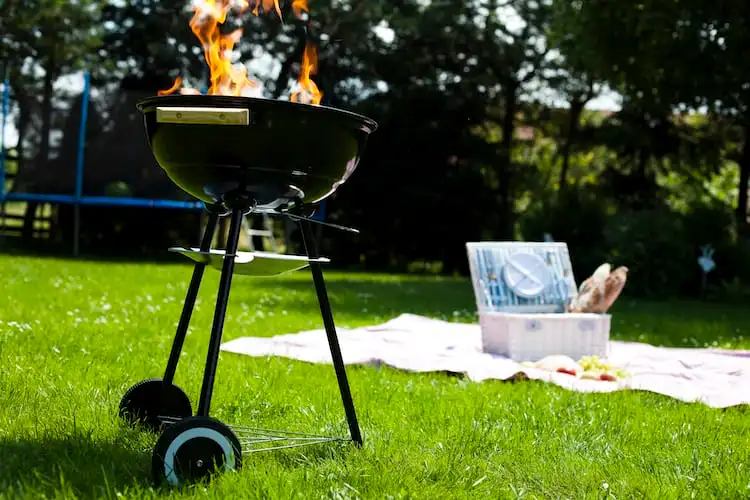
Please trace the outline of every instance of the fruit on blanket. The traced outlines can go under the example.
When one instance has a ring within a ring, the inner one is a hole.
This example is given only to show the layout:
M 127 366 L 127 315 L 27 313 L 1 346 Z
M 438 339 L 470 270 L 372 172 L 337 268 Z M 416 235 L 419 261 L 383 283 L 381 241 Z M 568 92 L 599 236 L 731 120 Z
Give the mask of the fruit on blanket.
M 561 373 L 584 379 L 600 381 L 606 381 L 615 382 L 622 378 L 627 377 L 627 373 L 623 370 L 603 361 L 597 356 L 584 356 L 577 362 L 568 356 L 560 355 L 550 355 L 536 362 L 525 362 L 521 364 L 524 366 L 539 369 L 551 372 Z
M 560 355 L 550 355 L 536 362 L 526 362 L 522 363 L 523 366 L 540 369 L 551 372 L 561 373 L 584 379 L 600 381 L 606 381 L 615 382 L 622 378 L 628 377 L 625 371 L 603 361 L 597 356 L 584 356 L 577 362 L 568 356 Z
M 567 368 L 558 368 L 557 371 L 558 373 L 562 373 L 570 375 L 575 376 L 577 375 L 575 371 Z
M 595 380 L 610 381 L 617 381 L 618 379 L 627 377 L 627 373 L 623 370 L 603 361 L 597 356 L 583 356 L 579 362 L 584 370 L 582 378 Z
M 568 356 L 560 355 L 550 355 L 540 360 L 533 364 L 533 367 L 547 371 L 565 373 L 575 376 L 580 376 L 584 370 L 578 363 Z
M 614 373 L 604 372 L 597 370 L 593 370 L 584 372 L 581 377 L 583 379 L 599 381 L 606 381 L 615 382 L 619 380 L 618 378 Z

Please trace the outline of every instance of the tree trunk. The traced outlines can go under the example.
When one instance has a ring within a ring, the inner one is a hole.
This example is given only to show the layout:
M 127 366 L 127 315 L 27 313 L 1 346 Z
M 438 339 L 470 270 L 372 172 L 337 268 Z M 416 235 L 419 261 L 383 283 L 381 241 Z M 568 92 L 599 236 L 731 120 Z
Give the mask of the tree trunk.
M 739 163 L 740 170 L 739 189 L 739 193 L 737 209 L 737 214 L 738 228 L 744 232 L 748 230 L 748 192 L 750 180 L 750 122 L 744 126 L 744 142 L 742 154 Z
M 16 92 L 17 100 L 19 107 L 19 116 L 17 132 L 18 134 L 18 140 L 16 148 L 17 160 L 17 165 L 16 178 L 12 184 L 13 188 L 18 188 L 17 180 L 24 168 L 25 152 L 24 144 L 27 131 L 31 122 L 31 109 L 30 98 L 21 90 Z M 36 205 L 30 211 L 27 204 L 27 209 L 24 213 L 24 219 L 22 225 L 22 237 L 27 239 L 31 237 L 33 233 L 33 216 L 30 223 L 28 220 L 29 216 L 34 214 L 36 210 Z M 22 185 L 21 189 L 25 191 L 27 187 Z
M 50 137 L 52 118 L 52 104 L 54 76 L 52 69 L 53 64 L 51 61 L 46 69 L 43 87 L 42 116 L 42 122 L 39 153 L 36 162 L 38 169 L 43 169 L 47 167 L 50 151 Z M 33 238 L 34 232 L 34 223 L 38 207 L 38 203 L 34 202 L 28 202 L 24 214 L 22 233 L 22 238 L 26 240 Z
M 649 147 L 642 146 L 637 150 L 636 171 L 634 175 L 635 182 L 632 188 L 632 201 L 634 208 L 639 210 L 651 208 L 655 201 L 653 195 L 653 186 L 649 177 L 648 166 L 651 155 Z
M 569 164 L 572 146 L 575 141 L 579 127 L 580 118 L 585 105 L 585 101 L 575 98 L 570 103 L 569 119 L 567 133 L 562 152 L 562 167 L 560 172 L 559 185 L 560 192 L 563 192 L 567 186 L 567 177 L 569 169 Z
M 18 169 L 17 173 L 20 173 L 24 167 L 25 149 L 24 145 L 27 131 L 31 122 L 31 115 L 32 117 L 31 106 L 28 96 L 22 91 L 17 90 L 16 92 L 18 107 L 19 105 L 19 114 L 17 132 L 18 137 L 17 142 L 16 151 L 18 159 L 17 164 Z
M 52 71 L 47 69 L 44 79 L 42 109 L 42 122 L 39 153 L 38 158 L 42 164 L 48 161 L 50 150 L 50 135 L 52 119 L 52 104 L 54 76 Z
M 502 122 L 502 139 L 499 151 L 498 173 L 499 189 L 498 193 L 500 224 L 500 237 L 507 240 L 513 239 L 514 217 L 511 198 L 512 166 L 512 155 L 513 137 L 515 125 L 515 116 L 517 108 L 517 97 L 518 86 L 517 82 L 513 81 L 507 83 L 504 90 L 504 114 Z

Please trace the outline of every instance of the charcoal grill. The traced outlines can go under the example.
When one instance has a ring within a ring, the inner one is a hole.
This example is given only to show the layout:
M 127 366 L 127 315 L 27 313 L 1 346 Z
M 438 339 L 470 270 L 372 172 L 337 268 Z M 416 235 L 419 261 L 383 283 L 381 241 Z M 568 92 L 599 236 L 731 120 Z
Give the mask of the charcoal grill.
M 143 114 L 148 141 L 158 163 L 176 185 L 205 203 L 208 219 L 199 248 L 171 249 L 194 260 L 193 272 L 163 378 L 147 379 L 132 386 L 122 398 L 118 412 L 128 422 L 160 433 L 152 455 L 152 471 L 156 481 L 176 485 L 210 476 L 213 472 L 240 469 L 243 454 L 347 440 L 360 447 L 363 442 L 343 362 L 322 269 L 328 260 L 319 256 L 311 225 L 319 222 L 308 217 L 319 202 L 331 195 L 356 169 L 368 137 L 378 127 L 375 122 L 363 116 L 333 108 L 254 98 L 192 95 L 152 97 L 137 104 Z M 310 267 L 349 429 L 349 439 L 246 427 L 230 426 L 210 416 L 210 408 L 226 310 L 234 274 L 276 274 L 301 268 Z M 172 383 L 206 266 L 220 267 L 221 274 L 198 406 L 195 412 L 186 393 Z M 243 216 L 253 211 L 285 216 L 299 224 L 306 255 L 286 256 L 255 252 L 237 252 Z M 231 218 L 224 251 L 210 248 L 220 217 Z

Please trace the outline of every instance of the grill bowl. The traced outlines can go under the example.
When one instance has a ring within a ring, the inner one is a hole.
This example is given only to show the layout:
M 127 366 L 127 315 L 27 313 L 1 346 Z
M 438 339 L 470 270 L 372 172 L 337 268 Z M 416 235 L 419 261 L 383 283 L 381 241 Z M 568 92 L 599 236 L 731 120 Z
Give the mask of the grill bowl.
M 236 197 L 250 198 L 258 207 L 276 208 L 295 200 L 310 204 L 317 203 L 332 194 L 356 169 L 369 136 L 378 126 L 373 120 L 357 114 L 332 108 L 257 98 L 195 95 L 174 95 L 148 98 L 137 105 L 144 117 L 149 144 L 158 163 L 178 186 L 193 196 L 209 204 L 224 203 Z M 175 108 L 209 108 L 228 111 L 249 110 L 248 125 L 170 122 L 157 117 L 157 108 L 175 113 Z

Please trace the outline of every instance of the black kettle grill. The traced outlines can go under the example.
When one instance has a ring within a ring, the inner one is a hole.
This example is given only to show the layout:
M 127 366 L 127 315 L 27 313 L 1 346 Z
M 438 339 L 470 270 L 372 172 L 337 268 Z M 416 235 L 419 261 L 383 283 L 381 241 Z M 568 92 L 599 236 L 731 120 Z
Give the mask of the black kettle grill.
M 207 477 L 212 473 L 240 469 L 243 454 L 343 440 L 339 438 L 244 427 L 230 427 L 209 415 L 224 322 L 233 275 L 243 272 L 244 266 L 266 262 L 273 273 L 310 266 L 350 433 L 350 440 L 359 447 L 363 443 L 338 341 L 321 265 L 329 261 L 319 256 L 311 225 L 320 222 L 309 218 L 317 204 L 333 193 L 356 170 L 369 135 L 378 125 L 366 117 L 332 108 L 256 98 L 191 95 L 148 98 L 137 105 L 144 117 L 149 143 L 156 159 L 175 184 L 205 203 L 208 220 L 199 249 L 173 249 L 196 261 L 163 379 L 144 380 L 130 388 L 120 402 L 119 413 L 125 420 L 161 432 L 153 452 L 152 471 L 156 481 L 177 485 Z M 222 269 L 198 407 L 194 414 L 188 395 L 172 383 L 206 265 Z M 263 253 L 237 252 L 243 217 L 252 211 L 286 216 L 299 224 L 306 255 L 289 257 Z M 219 217 L 230 217 L 230 226 L 225 251 L 210 249 Z

